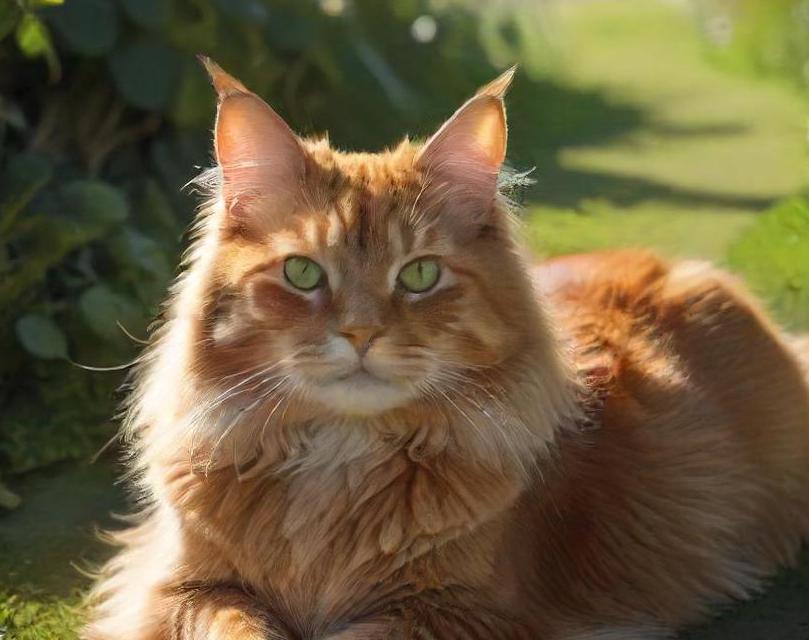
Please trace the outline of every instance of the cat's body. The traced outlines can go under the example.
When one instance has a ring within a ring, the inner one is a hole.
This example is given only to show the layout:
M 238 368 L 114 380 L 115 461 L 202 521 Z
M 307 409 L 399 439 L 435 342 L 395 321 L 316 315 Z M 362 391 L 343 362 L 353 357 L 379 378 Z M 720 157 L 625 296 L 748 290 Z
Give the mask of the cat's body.
M 156 343 L 141 371 L 130 419 L 146 506 L 139 524 L 120 536 L 125 548 L 107 569 L 85 637 L 91 640 L 231 639 L 334 640 L 598 640 L 660 637 L 704 615 L 709 605 L 746 594 L 796 554 L 809 532 L 809 349 L 800 355 L 730 278 L 698 264 L 668 264 L 638 251 L 558 259 L 539 266 L 528 276 L 511 238 L 510 224 L 485 165 L 499 169 L 505 137 L 497 138 L 504 80 L 484 89 L 423 148 L 407 143 L 384 155 L 338 154 L 320 143 L 304 143 L 303 198 L 288 200 L 288 217 L 267 215 L 257 229 L 239 207 L 255 207 L 255 191 L 244 190 L 244 175 L 229 177 L 227 157 L 243 138 L 227 138 L 229 121 L 259 118 L 255 126 L 278 127 L 241 86 L 214 69 L 222 105 L 250 105 L 235 116 L 220 108 L 216 150 L 225 172 L 222 196 L 207 215 L 186 276 L 181 280 Z M 297 292 L 272 271 L 277 255 L 320 255 L 329 283 Z M 427 293 L 397 292 L 396 273 L 414 255 L 441 256 L 442 276 Z M 323 377 L 345 345 L 331 336 L 335 314 L 343 323 L 336 332 L 354 345 L 365 368 Z M 239 158 L 231 166 L 263 169 L 276 194 L 296 181 Z M 271 154 L 298 163 L 298 147 L 290 144 Z M 308 373 L 274 377 L 290 361 Z M 439 208 L 438 223 L 418 227 Z

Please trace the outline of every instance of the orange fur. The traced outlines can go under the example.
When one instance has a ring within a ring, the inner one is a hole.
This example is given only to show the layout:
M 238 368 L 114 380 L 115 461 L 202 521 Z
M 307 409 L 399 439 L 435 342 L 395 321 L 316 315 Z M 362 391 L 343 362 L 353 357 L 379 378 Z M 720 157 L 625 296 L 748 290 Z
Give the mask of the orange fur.
M 86 640 L 245 640 L 502 639 L 597 640 L 663 637 L 678 626 L 702 618 L 713 603 L 747 595 L 782 564 L 790 563 L 809 532 L 809 358 L 799 340 L 789 341 L 731 277 L 697 263 L 669 264 L 647 253 L 629 251 L 566 257 L 528 268 L 515 242 L 506 205 L 487 176 L 501 160 L 506 137 L 501 98 L 511 76 L 485 87 L 424 147 L 408 142 L 378 155 L 334 152 L 325 142 L 288 138 L 240 147 L 241 132 L 227 113 L 262 119 L 282 139 L 287 131 L 242 85 L 211 64 L 221 103 L 217 148 L 225 182 L 200 218 L 199 234 L 159 329 L 140 366 L 127 426 L 144 508 L 136 525 L 119 535 L 122 546 L 94 593 Z M 394 284 L 397 269 L 420 254 L 440 258 L 444 274 L 434 292 L 406 295 Z M 288 255 L 314 256 L 327 272 L 328 284 L 308 295 L 291 289 L 282 273 Z M 369 374 L 344 373 L 336 354 L 354 352 L 338 335 L 372 336 L 359 357 Z M 292 171 L 243 162 L 246 153 L 293 159 Z M 283 211 L 262 184 L 283 174 Z M 239 158 L 239 172 L 227 168 L 230 153 Z

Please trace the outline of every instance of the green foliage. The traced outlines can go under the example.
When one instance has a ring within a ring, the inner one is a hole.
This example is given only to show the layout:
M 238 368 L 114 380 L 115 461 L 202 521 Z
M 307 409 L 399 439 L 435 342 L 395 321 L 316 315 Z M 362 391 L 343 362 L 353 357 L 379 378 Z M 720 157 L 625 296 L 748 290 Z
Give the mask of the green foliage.
M 121 26 L 116 4 L 107 0 L 70 0 L 44 12 L 46 18 L 60 37 L 66 49 L 73 53 L 85 56 L 100 56 L 112 51 L 118 39 Z
M 809 329 L 809 199 L 796 198 L 782 203 L 760 217 L 754 223 L 729 250 L 728 261 L 735 271 L 743 275 L 751 287 L 768 301 L 771 308 L 783 322 L 794 328 Z
M 181 74 L 181 58 L 175 50 L 153 38 L 145 38 L 140 41 L 131 43 L 115 52 L 110 58 L 109 62 L 114 81 L 119 92 L 130 104 L 143 109 L 154 110 L 164 110 L 171 100 Z
M 63 332 L 50 317 L 38 314 L 29 313 L 18 318 L 15 324 L 16 335 L 20 343 L 28 352 L 41 359 L 68 359 L 67 350 L 67 342 Z
M 468 1 L 411 0 L 391 5 L 373 0 L 333 1 L 259 0 L 0 0 L 0 379 L 0 469 L 21 471 L 69 457 L 87 456 L 112 434 L 107 419 L 112 415 L 122 374 L 89 372 L 73 365 L 113 366 L 130 361 L 139 348 L 123 332 L 143 337 L 172 275 L 195 202 L 182 188 L 198 169 L 210 163 L 210 130 L 214 106 L 213 91 L 194 55 L 207 53 L 272 103 L 301 133 L 311 133 L 311 122 L 329 131 L 338 145 L 373 148 L 392 143 L 405 131 L 423 135 L 477 87 L 524 50 L 519 38 L 530 35 L 532 15 L 518 16 L 503 10 L 488 18 L 484 35 Z M 429 13 L 437 25 L 436 37 L 418 42 L 410 32 L 415 19 Z M 496 37 L 501 26 L 512 35 Z

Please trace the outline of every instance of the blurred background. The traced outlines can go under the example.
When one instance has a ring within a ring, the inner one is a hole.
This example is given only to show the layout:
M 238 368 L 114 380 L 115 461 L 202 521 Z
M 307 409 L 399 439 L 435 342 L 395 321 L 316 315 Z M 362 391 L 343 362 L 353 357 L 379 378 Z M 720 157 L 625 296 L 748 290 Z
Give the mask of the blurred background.
M 126 507 L 115 478 L 114 452 L 94 458 L 115 432 L 114 416 L 125 371 L 91 372 L 75 365 L 115 368 L 136 356 L 177 264 L 195 208 L 195 196 L 183 185 L 210 161 L 213 94 L 194 54 L 205 52 L 267 100 L 302 134 L 329 131 L 332 142 L 341 148 L 378 150 L 409 135 L 426 136 L 479 86 L 516 61 L 521 69 L 509 97 L 510 163 L 518 170 L 534 169 L 535 185 L 524 192 L 524 238 L 540 256 L 612 246 L 650 246 L 668 255 L 708 258 L 742 275 L 789 329 L 809 331 L 809 0 L 174 0 L 0 0 L 0 638 L 72 638 L 80 613 L 73 608 L 88 581 L 77 570 L 107 553 L 91 537 L 94 525 L 108 526 L 107 512 Z M 771 593 L 689 638 L 809 638 L 809 561 L 784 575 Z

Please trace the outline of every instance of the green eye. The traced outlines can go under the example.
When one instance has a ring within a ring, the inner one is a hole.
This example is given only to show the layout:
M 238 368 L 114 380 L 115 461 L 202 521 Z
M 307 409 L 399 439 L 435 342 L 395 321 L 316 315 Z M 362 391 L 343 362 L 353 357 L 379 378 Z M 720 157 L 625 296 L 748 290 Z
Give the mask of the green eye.
M 294 256 L 286 259 L 284 263 L 284 276 L 289 283 L 296 288 L 305 291 L 309 291 L 314 289 L 320 285 L 323 278 L 323 268 L 311 259 L 299 256 Z
M 399 274 L 398 279 L 402 286 L 409 291 L 415 293 L 422 293 L 427 291 L 433 287 L 438 282 L 440 275 L 440 268 L 438 262 L 432 259 L 417 259 L 404 266 Z

